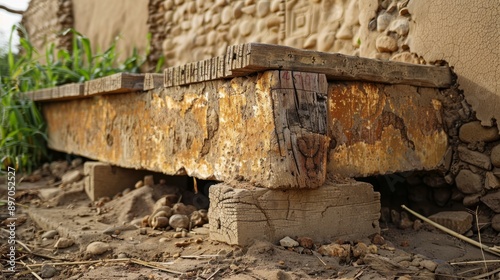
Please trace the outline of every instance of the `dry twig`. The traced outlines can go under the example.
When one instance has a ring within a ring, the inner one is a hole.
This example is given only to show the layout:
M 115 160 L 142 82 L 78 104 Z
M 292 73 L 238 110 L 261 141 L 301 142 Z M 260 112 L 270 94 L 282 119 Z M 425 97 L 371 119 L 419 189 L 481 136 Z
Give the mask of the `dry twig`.
M 402 208 L 418 218 L 445 232 L 470 244 L 483 249 L 484 251 L 488 252 L 497 256 L 500 256 L 500 251 L 492 247 L 491 248 L 476 241 L 460 234 L 441 225 L 430 220 L 405 206 L 406 205 L 401 205 Z
M 31 269 L 32 268 L 28 266 L 30 265 L 27 265 L 24 261 L 20 261 L 21 263 L 22 264 L 27 268 L 34 277 L 40 280 L 43 280 L 43 278 L 42 278 L 35 272 Z

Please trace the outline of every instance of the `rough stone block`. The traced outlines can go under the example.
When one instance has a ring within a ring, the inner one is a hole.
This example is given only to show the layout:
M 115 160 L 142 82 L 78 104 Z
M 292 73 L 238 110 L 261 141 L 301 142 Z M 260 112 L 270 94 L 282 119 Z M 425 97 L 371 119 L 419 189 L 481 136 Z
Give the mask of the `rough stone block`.
M 496 146 L 492 148 L 490 158 L 491 156 L 491 160 L 492 164 L 496 167 L 500 167 L 500 144 L 497 144 Z
M 496 213 L 500 213 L 500 191 L 496 191 L 486 195 L 481 198 L 481 201 L 486 205 L 492 210 Z
M 245 245 L 257 239 L 275 242 L 286 236 L 311 236 L 317 241 L 341 239 L 356 239 L 363 238 L 380 231 L 378 223 L 380 216 L 380 194 L 373 191 L 373 187 L 369 183 L 353 182 L 347 183 L 333 183 L 329 182 L 317 189 L 287 190 L 273 190 L 241 185 L 237 188 L 221 183 L 210 187 L 210 199 L 211 203 L 209 213 L 211 239 L 221 241 L 230 244 Z
M 463 234 L 469 230 L 472 226 L 473 217 L 470 213 L 463 211 L 443 211 L 430 216 L 429 219 L 439 224 L 460 234 Z
M 491 162 L 490 158 L 486 155 L 482 153 L 476 151 L 472 151 L 468 149 L 464 146 L 459 146 L 458 149 L 459 158 L 463 161 L 476 166 L 482 168 L 486 170 L 490 170 L 491 168 Z

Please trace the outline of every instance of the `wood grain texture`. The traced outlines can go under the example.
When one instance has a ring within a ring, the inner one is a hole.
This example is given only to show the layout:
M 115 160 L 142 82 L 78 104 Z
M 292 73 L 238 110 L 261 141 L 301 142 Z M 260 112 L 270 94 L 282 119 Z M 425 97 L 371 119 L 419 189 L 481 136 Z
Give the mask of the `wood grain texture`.
M 43 112 L 48 124 L 49 146 L 54 149 L 108 162 L 122 167 L 153 170 L 172 175 L 186 174 L 200 178 L 226 181 L 235 179 L 248 181 L 260 186 L 271 188 L 315 188 L 321 186 L 325 180 L 327 150 L 329 139 L 326 135 L 326 80 L 324 75 L 284 71 L 269 71 L 258 75 L 166 88 L 145 93 L 126 93 L 97 96 L 73 101 L 44 103 Z
M 118 73 L 108 76 L 85 82 L 85 86 L 84 93 L 86 95 L 107 94 L 112 93 L 118 93 L 139 91 L 143 90 L 144 78 L 143 74 Z
M 144 85 L 143 89 L 144 91 L 151 90 L 155 89 L 162 88 L 164 83 L 164 74 L 147 73 L 145 74 L 144 75 Z
M 210 230 L 210 238 L 230 244 L 245 246 L 256 239 L 275 243 L 285 236 L 309 236 L 317 242 L 328 241 L 334 241 L 338 239 L 349 240 L 361 239 L 380 232 L 378 222 L 380 215 L 380 194 L 373 191 L 373 187 L 369 183 L 357 182 L 339 184 L 327 181 L 322 187 L 312 190 L 271 190 L 249 186 L 239 187 L 237 182 L 233 186 L 226 183 L 217 184 L 210 187 L 209 196 L 211 203 L 209 210 Z
M 329 53 L 298 49 L 286 46 L 255 43 L 246 43 L 248 44 L 236 45 L 227 47 L 225 55 L 202 61 L 166 69 L 165 86 L 174 86 L 216 79 L 244 76 L 257 72 L 269 70 L 289 70 L 325 74 L 328 80 L 352 80 L 393 84 L 404 84 L 424 87 L 447 88 L 452 84 L 452 76 L 448 67 L 419 65 L 388 61 L 382 61 L 371 59 L 351 56 L 335 53 Z M 186 67 L 190 69 L 188 79 L 182 78 L 186 72 Z
M 25 93 L 27 97 L 35 101 L 64 100 L 82 98 L 84 95 L 84 85 L 77 83 L 68 84 L 56 87 L 38 90 Z

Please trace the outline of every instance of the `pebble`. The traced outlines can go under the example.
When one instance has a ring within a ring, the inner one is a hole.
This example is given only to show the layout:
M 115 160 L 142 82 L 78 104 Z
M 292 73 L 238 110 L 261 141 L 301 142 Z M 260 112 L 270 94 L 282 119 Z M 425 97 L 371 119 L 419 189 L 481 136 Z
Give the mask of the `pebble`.
M 308 237 L 299 237 L 297 240 L 300 246 L 308 249 L 312 249 L 314 245 L 314 243 L 312 239 Z
M 128 258 L 127 254 L 125 253 L 119 253 L 117 256 L 117 258 L 123 259 L 124 258 Z
M 286 247 L 294 247 L 299 246 L 299 242 L 296 241 L 288 236 L 282 238 L 279 242 L 281 246 Z
M 489 127 L 485 127 L 481 125 L 480 121 L 476 121 L 463 124 L 460 128 L 459 133 L 459 137 L 462 141 L 467 143 L 482 142 L 492 142 L 500 139 L 500 135 L 497 127 L 495 126 Z
M 344 244 L 342 245 L 334 243 L 334 244 L 323 245 L 318 249 L 318 253 L 319 253 L 325 256 L 338 257 L 342 261 L 348 260 L 350 258 L 351 246 L 348 244 Z
M 146 175 L 144 178 L 144 185 L 147 186 L 153 187 L 154 185 L 154 179 L 153 175 Z
M 393 52 L 397 50 L 398 48 L 397 41 L 393 38 L 384 34 L 376 39 L 376 47 L 379 52 Z
M 165 237 L 161 238 L 159 240 L 160 243 L 165 243 L 169 241 L 170 241 L 170 239 Z
M 353 256 L 354 257 L 356 258 L 361 257 L 361 258 L 365 256 L 368 252 L 368 247 L 365 243 L 361 242 L 358 242 L 353 248 L 352 250 Z
M 482 153 L 476 151 L 472 151 L 470 150 L 466 147 L 462 145 L 458 147 L 458 152 L 459 158 L 463 161 L 481 168 L 486 170 L 490 170 L 492 166 L 491 167 L 491 162 L 490 157 Z
M 62 249 L 67 248 L 73 245 L 74 243 L 74 241 L 70 239 L 62 237 L 57 240 L 58 241 L 54 244 L 54 248 Z
M 180 214 L 175 214 L 171 216 L 169 220 L 169 224 L 173 229 L 182 228 L 187 229 L 189 226 L 189 221 L 190 223 L 188 216 Z
M 136 182 L 135 187 L 136 189 L 140 188 L 144 186 L 144 182 L 142 180 L 138 180 L 140 181 Z
M 394 20 L 389 26 L 389 31 L 395 32 L 399 35 L 401 36 L 405 36 L 408 34 L 409 30 L 409 22 L 407 18 L 401 18 Z
M 486 172 L 485 181 L 485 189 L 489 190 L 494 189 L 500 188 L 500 180 L 499 178 L 495 176 L 493 172 Z
M 387 13 L 383 13 L 377 17 L 377 31 L 382 32 L 388 27 L 392 20 L 392 16 L 391 15 Z
M 437 266 L 438 265 L 434 262 L 430 260 L 423 260 L 420 262 L 420 266 L 432 272 L 434 272 L 436 270 Z
M 202 226 L 207 223 L 208 223 L 208 219 L 207 216 L 201 213 L 199 212 L 201 211 L 195 211 L 190 215 L 191 226 Z
M 45 264 L 41 266 L 40 276 L 44 278 L 50 278 L 54 277 L 57 273 L 57 269 L 53 266 L 51 265 Z
M 83 177 L 83 174 L 79 171 L 81 170 L 72 170 L 67 172 L 62 176 L 61 181 L 61 182 L 63 185 L 67 185 L 78 181 Z
M 57 234 L 58 236 L 58 231 L 56 230 L 50 230 L 46 232 L 41 235 L 41 238 L 44 239 L 53 239 Z
M 177 232 L 173 234 L 173 238 L 179 238 L 183 237 L 182 234 L 182 232 Z
M 500 167 L 500 144 L 498 144 L 492 148 L 490 158 L 491 156 L 491 163 L 496 167 Z
M 382 245 L 386 243 L 384 237 L 379 234 L 375 234 L 372 239 L 371 242 L 376 245 Z
M 151 225 L 153 229 L 162 228 L 166 228 L 169 224 L 169 220 L 167 217 L 161 216 L 157 216 L 153 217 Z
M 480 201 L 481 195 L 481 193 L 476 193 L 478 194 L 473 194 L 464 196 L 462 200 L 462 204 L 466 207 L 472 207 L 478 205 Z
M 469 170 L 464 169 L 459 172 L 455 179 L 457 188 L 463 193 L 466 194 L 471 194 L 480 192 L 482 189 L 482 178 L 480 175 L 476 174 Z
M 93 242 L 89 244 L 86 248 L 86 252 L 89 254 L 94 255 L 100 255 L 112 249 L 111 248 L 107 243 L 96 241 L 98 242 Z

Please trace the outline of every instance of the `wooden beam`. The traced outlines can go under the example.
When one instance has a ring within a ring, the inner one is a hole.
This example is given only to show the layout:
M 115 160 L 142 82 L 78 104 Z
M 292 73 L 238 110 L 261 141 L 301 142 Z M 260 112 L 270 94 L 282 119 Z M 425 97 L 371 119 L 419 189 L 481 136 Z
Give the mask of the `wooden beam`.
M 56 150 L 77 154 L 127 168 L 146 169 L 171 175 L 186 174 L 203 179 L 213 179 L 222 181 L 243 180 L 268 188 L 316 188 L 323 184 L 326 174 L 326 161 L 329 139 L 326 135 L 326 78 L 320 74 L 285 71 L 271 71 L 247 77 L 198 83 L 180 87 L 172 87 L 140 94 L 132 93 L 113 94 L 62 102 L 43 103 L 43 112 L 48 124 L 49 146 Z
M 225 55 L 202 61 L 165 69 L 165 87 L 183 85 L 210 80 L 243 76 L 258 72 L 269 70 L 286 70 L 325 74 L 328 80 L 352 80 L 392 84 L 404 84 L 424 87 L 447 88 L 452 84 L 452 76 L 448 67 L 440 66 L 429 66 L 377 60 L 351 56 L 335 53 L 329 53 L 298 49 L 285 46 L 255 43 L 249 43 L 240 45 L 228 46 Z M 181 75 L 189 68 L 187 80 Z M 211 75 L 204 74 L 208 71 L 215 74 Z
M 162 88 L 164 83 L 164 74 L 158 74 L 150 73 L 146 73 L 144 77 L 144 85 L 143 89 L 144 91 L 151 90 L 155 89 Z
M 127 92 L 142 91 L 144 86 L 144 75 L 142 74 L 119 73 L 108 76 L 85 82 L 85 86 L 84 91 L 85 95 L 107 94 L 112 93 L 122 93 Z
M 24 93 L 28 96 L 27 97 L 35 101 L 43 101 L 60 100 L 64 100 L 80 98 L 84 97 L 84 85 L 77 83 L 68 84 L 56 87 L 38 90 Z

